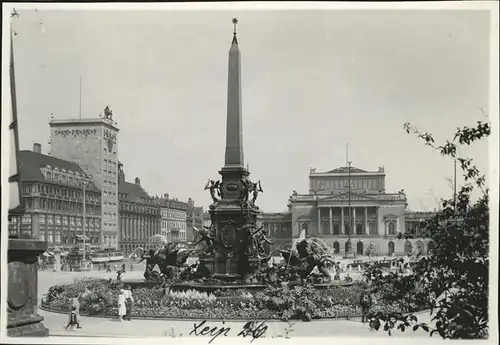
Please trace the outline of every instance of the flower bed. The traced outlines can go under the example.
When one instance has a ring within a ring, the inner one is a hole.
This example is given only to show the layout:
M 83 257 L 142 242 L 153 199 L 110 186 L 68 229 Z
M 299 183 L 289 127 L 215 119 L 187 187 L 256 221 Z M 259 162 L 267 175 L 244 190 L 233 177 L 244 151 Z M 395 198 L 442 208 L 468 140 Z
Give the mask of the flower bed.
M 169 292 L 159 288 L 140 288 L 133 291 L 134 301 L 133 316 L 140 317 L 187 318 L 248 319 L 284 320 L 297 319 L 307 320 L 323 318 L 345 318 L 361 315 L 361 310 L 358 304 L 363 288 L 359 283 L 352 286 L 318 290 L 309 285 L 290 288 L 286 286 L 269 287 L 262 291 L 254 293 L 243 290 L 216 291 L 212 294 L 203 293 L 191 290 L 184 292 Z M 81 279 L 72 284 L 52 286 L 42 301 L 42 307 L 50 311 L 63 312 L 69 312 L 72 300 L 76 295 L 80 295 L 80 311 L 81 315 L 117 316 L 117 298 L 122 284 L 101 279 Z M 373 310 L 394 310 L 394 305 L 375 305 Z

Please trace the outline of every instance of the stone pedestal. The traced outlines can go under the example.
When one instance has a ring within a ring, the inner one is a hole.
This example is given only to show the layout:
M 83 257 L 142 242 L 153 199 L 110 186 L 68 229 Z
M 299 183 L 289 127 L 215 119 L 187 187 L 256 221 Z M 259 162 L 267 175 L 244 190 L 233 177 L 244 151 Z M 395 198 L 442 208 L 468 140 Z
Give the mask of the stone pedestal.
M 47 246 L 46 242 L 29 240 L 15 239 L 9 239 L 8 248 L 8 285 L 7 308 L 8 317 L 7 326 L 7 332 L 8 336 L 15 337 L 19 336 L 28 337 L 45 337 L 49 335 L 48 329 L 42 324 L 43 318 L 37 314 L 38 298 L 38 256 L 47 250 Z

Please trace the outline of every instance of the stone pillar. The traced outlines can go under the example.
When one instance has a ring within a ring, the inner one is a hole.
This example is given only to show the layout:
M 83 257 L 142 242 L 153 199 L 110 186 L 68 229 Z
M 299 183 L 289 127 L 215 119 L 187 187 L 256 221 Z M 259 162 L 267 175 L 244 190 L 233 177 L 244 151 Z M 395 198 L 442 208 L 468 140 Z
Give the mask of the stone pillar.
M 368 217 L 368 209 L 365 205 L 364 211 L 365 225 L 365 234 L 367 235 L 369 234 Z
M 344 217 L 344 207 L 341 206 L 340 208 L 341 210 L 341 221 L 340 234 L 345 234 Z
M 400 228 L 400 218 L 401 217 L 397 216 L 396 221 L 396 233 L 398 232 L 402 232 Z
M 332 213 L 332 209 L 333 208 L 329 207 L 329 234 L 333 234 L 333 224 Z

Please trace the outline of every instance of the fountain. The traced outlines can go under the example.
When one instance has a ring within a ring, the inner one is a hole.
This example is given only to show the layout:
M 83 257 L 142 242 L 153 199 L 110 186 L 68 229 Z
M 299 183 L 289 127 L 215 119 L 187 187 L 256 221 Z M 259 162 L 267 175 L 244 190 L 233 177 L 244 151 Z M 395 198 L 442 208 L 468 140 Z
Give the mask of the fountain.
M 204 244 L 203 248 L 198 248 L 199 263 L 194 273 L 186 263 L 190 251 L 183 252 L 172 244 L 168 244 L 156 251 L 150 250 L 149 255 L 142 255 L 142 260 L 148 260 L 144 278 L 149 282 L 168 284 L 172 290 L 195 289 L 199 290 L 234 289 L 264 289 L 267 283 L 274 281 L 279 269 L 286 282 L 291 277 L 304 283 L 315 267 L 320 271 L 319 284 L 329 283 L 332 279 L 327 268 L 329 263 L 334 263 L 325 243 L 318 239 L 305 240 L 305 236 L 292 246 L 292 251 L 280 251 L 287 262 L 286 267 L 269 267 L 268 262 L 272 259 L 271 245 L 262 226 L 257 226 L 257 217 L 260 211 L 256 203 L 258 197 L 263 191 L 260 181 L 254 182 L 249 179 L 250 173 L 244 164 L 242 129 L 241 78 L 240 52 L 236 32 L 237 19 L 233 19 L 234 29 L 229 55 L 225 163 L 219 172 L 221 179 L 216 181 L 210 178 L 204 188 L 210 192 L 212 203 L 209 207 L 211 225 L 196 230 L 200 239 L 197 245 Z M 154 274 L 153 269 L 157 265 L 161 274 Z M 182 271 L 178 277 L 174 276 L 173 271 Z

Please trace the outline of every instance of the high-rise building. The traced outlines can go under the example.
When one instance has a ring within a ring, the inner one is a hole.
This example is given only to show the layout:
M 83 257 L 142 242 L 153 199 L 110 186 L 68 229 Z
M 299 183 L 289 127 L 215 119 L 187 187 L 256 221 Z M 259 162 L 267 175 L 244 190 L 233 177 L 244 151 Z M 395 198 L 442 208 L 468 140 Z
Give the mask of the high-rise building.
M 54 119 L 50 121 L 51 137 L 50 154 L 54 157 L 73 162 L 79 165 L 85 173 L 90 174 L 93 182 L 101 192 L 101 243 L 104 248 L 118 249 L 118 226 L 119 220 L 118 197 L 118 146 L 117 136 L 119 130 L 113 120 L 111 111 L 106 107 L 104 117 L 89 119 Z

